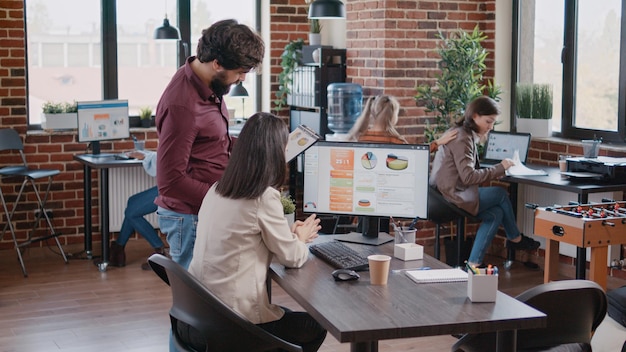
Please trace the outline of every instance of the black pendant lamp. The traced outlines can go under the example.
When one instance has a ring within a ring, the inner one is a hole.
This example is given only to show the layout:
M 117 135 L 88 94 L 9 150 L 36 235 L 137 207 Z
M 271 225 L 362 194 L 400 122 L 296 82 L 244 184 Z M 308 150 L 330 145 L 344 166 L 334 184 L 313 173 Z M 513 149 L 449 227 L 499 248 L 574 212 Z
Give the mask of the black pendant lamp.
M 311 19 L 337 19 L 346 17 L 345 7 L 342 1 L 338 0 L 314 0 L 310 5 L 308 13 L 308 17 Z
M 180 34 L 177 28 L 170 25 L 170 24 L 166 14 L 163 21 L 163 25 L 155 30 L 154 37 L 156 39 L 169 39 L 180 40 Z

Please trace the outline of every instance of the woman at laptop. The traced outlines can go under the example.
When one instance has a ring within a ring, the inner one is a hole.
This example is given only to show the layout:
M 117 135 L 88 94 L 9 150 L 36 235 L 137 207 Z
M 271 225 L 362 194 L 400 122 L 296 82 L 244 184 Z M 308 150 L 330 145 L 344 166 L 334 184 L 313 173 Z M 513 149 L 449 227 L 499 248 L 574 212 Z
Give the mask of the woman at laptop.
M 222 300 L 253 323 L 285 340 L 302 346 L 304 351 L 317 351 L 325 339 L 326 332 L 307 312 L 294 312 L 270 303 L 266 286 L 268 268 L 273 259 L 287 267 L 298 268 L 306 262 L 309 252 L 306 244 L 318 236 L 319 221 L 313 213 L 304 221 L 297 221 L 290 229 L 284 215 L 278 188 L 282 186 L 286 176 L 285 152 L 288 136 L 287 126 L 280 118 L 268 113 L 256 113 L 246 122 L 233 149 L 229 163 L 221 179 L 212 186 L 204 198 L 198 214 L 197 235 L 189 271 Z M 206 349 L 200 344 L 198 350 Z
M 452 128 L 458 131 L 457 138 L 440 147 L 435 155 L 429 183 L 438 189 L 447 200 L 482 220 L 476 235 L 469 259 L 469 265 L 480 266 L 490 244 L 495 236 L 500 225 L 504 228 L 507 239 L 507 247 L 529 250 L 539 248 L 539 243 L 521 233 L 516 224 L 514 211 L 507 193 L 502 187 L 480 187 L 485 182 L 497 179 L 505 175 L 505 170 L 514 165 L 513 161 L 507 158 L 490 168 L 479 168 L 478 161 L 478 143 L 484 140 L 492 129 L 500 113 L 499 107 L 496 101 L 486 96 L 481 96 L 469 103 L 465 111 L 463 119 L 457 122 L 457 126 Z

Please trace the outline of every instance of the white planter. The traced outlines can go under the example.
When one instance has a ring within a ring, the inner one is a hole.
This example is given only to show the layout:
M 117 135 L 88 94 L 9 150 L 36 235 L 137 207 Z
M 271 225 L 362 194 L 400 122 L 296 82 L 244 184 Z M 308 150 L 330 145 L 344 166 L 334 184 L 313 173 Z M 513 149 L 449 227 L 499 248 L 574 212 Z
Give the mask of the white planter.
M 314 45 L 321 45 L 321 34 L 319 33 L 310 33 L 308 34 L 309 40 L 309 45 L 313 46 Z
M 51 114 L 41 113 L 41 124 L 43 129 L 55 129 L 59 130 L 62 129 L 77 129 L 77 113 L 69 113 Z
M 550 137 L 552 134 L 552 119 L 535 119 L 517 118 L 517 132 L 523 132 L 530 133 L 534 137 Z
M 290 230 L 295 221 L 295 213 L 291 213 L 289 214 L 285 214 L 285 218 L 287 219 Z

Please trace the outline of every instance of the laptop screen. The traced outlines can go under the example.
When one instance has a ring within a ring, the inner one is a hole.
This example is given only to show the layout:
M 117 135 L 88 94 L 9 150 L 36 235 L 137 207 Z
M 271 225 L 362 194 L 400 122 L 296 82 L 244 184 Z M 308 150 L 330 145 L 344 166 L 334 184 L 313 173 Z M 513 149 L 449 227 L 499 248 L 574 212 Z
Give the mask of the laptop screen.
M 513 159 L 514 151 L 518 150 L 521 163 L 526 163 L 531 136 L 529 133 L 517 133 L 507 132 L 491 131 L 484 149 L 484 154 L 481 163 L 498 163 L 504 159 L 507 158 Z

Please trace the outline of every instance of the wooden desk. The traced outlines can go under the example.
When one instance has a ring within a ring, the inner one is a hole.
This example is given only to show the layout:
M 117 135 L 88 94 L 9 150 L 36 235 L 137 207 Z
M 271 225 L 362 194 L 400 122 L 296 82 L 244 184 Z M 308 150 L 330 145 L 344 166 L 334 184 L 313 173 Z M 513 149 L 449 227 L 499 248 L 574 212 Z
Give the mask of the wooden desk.
M 109 230 L 109 201 L 108 190 L 109 176 L 108 169 L 120 167 L 135 167 L 142 166 L 142 161 L 137 159 L 121 160 L 115 159 L 114 154 L 88 154 L 74 155 L 73 159 L 84 165 L 84 222 L 85 230 L 84 239 L 85 253 L 88 259 L 92 259 L 93 255 L 92 250 L 92 232 L 91 205 L 92 201 L 91 190 L 91 185 L 92 181 L 91 174 L 92 169 L 98 169 L 100 174 L 99 180 L 100 202 L 100 216 L 102 240 L 102 258 L 96 263 L 101 272 L 105 272 L 108 264 L 109 246 L 110 233 Z
M 554 167 L 547 167 L 543 165 L 526 165 L 534 169 L 543 169 L 549 173 L 545 176 L 506 176 L 500 180 L 510 183 L 510 195 L 512 203 L 515 209 L 517 204 L 518 192 L 518 184 L 522 184 L 569 192 L 577 194 L 579 204 L 587 204 L 589 200 L 589 194 L 605 192 L 626 191 L 626 183 L 604 183 L 592 180 L 572 180 L 562 177 L 558 168 Z M 576 279 L 585 279 L 586 275 L 586 249 L 581 247 L 577 247 L 576 262 Z M 554 251 L 554 247 L 556 247 L 558 258 L 558 246 L 552 246 L 549 251 Z M 546 249 L 546 257 L 548 254 L 548 249 Z M 542 206 L 548 206 L 545 204 L 539 204 Z M 510 259 L 514 258 L 509 254 Z
M 280 286 L 339 341 L 351 343 L 351 352 L 369 352 L 378 351 L 378 340 L 430 336 L 498 331 L 498 351 L 515 352 L 517 329 L 523 329 L 544 327 L 546 323 L 546 315 L 499 291 L 495 303 L 472 303 L 467 297 L 467 283 L 418 284 L 412 281 L 402 272 L 389 274 L 388 286 L 370 286 L 368 272 L 360 272 L 361 277 L 358 281 L 335 282 L 331 275 L 333 268 L 311 254 L 309 260 L 301 269 L 287 269 L 276 263 L 270 266 L 270 276 Z M 445 269 L 447 265 L 425 254 L 425 259 L 405 262 L 393 258 L 390 269 L 412 268 L 426 266 Z M 371 250 L 377 253 L 392 254 L 393 243 L 375 247 L 352 244 L 347 244 L 358 250 Z M 336 236 L 329 235 L 320 237 L 317 241 L 329 240 Z

